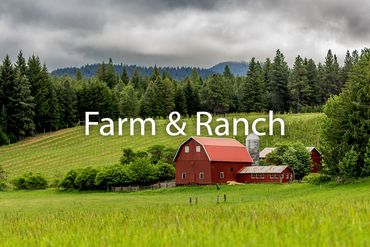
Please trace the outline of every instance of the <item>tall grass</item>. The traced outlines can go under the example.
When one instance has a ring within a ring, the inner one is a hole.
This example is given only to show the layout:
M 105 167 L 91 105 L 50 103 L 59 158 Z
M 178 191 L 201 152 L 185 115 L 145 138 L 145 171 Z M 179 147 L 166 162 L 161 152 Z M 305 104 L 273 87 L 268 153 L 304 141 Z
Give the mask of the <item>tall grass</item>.
M 139 192 L 130 194 L 114 193 L 69 193 L 48 191 L 18 192 L 0 192 L 0 246 L 76 246 L 369 246 L 370 242 L 369 218 L 370 214 L 370 201 L 369 182 L 363 184 L 339 186 L 324 185 L 320 187 L 306 184 L 281 185 L 277 184 L 224 186 L 218 191 L 214 186 L 196 187 L 184 187 L 154 191 Z M 227 194 L 227 202 L 216 203 L 217 195 Z M 198 204 L 190 206 L 188 202 L 190 196 L 198 198 Z

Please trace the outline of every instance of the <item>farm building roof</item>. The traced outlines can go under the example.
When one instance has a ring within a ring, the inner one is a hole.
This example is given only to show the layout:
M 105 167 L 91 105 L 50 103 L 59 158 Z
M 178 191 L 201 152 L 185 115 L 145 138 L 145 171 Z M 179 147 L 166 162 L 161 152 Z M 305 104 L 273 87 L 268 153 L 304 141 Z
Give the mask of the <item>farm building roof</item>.
M 279 174 L 283 172 L 289 166 L 276 166 L 273 165 L 269 166 L 249 166 L 242 168 L 239 172 L 238 170 L 238 174 L 258 173 L 277 173 Z
M 263 149 L 259 154 L 260 158 L 266 158 L 267 155 L 275 150 L 275 148 L 273 147 L 267 147 Z M 306 149 L 308 152 L 312 152 L 314 150 L 319 151 L 314 147 L 306 147 Z
M 175 156 L 175 160 L 181 147 L 190 140 L 193 139 L 201 145 L 205 151 L 210 161 L 234 162 L 246 162 L 250 163 L 254 161 L 253 160 L 250 155 L 245 146 L 238 141 L 234 139 L 230 138 L 224 138 L 202 137 L 191 137 L 180 146 Z

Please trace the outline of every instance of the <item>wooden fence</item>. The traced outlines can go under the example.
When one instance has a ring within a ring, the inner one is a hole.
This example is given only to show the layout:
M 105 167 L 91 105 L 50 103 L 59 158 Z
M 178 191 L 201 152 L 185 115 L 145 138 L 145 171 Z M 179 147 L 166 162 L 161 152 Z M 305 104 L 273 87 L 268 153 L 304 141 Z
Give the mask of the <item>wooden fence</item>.
M 171 188 L 176 186 L 176 183 L 172 181 L 170 182 L 166 182 L 158 183 L 147 186 L 127 186 L 113 187 L 112 186 L 110 191 L 115 192 L 135 192 L 145 190 L 152 190 L 164 188 Z

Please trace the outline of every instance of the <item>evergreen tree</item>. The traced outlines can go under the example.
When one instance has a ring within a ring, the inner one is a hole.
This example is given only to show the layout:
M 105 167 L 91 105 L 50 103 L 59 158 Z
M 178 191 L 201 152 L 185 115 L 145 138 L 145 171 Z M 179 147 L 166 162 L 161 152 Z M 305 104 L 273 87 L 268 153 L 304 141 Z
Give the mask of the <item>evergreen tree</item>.
M 322 88 L 324 91 L 324 95 L 323 102 L 324 102 L 328 99 L 330 95 L 337 94 L 340 92 L 341 88 L 340 75 L 340 71 L 339 64 L 338 64 L 336 56 L 334 55 L 333 54 L 331 50 L 329 50 L 325 59 L 325 64 L 324 62 L 323 69 Z
M 119 96 L 119 110 L 120 116 L 129 117 L 137 117 L 139 112 L 140 107 L 139 105 L 139 101 L 136 94 L 135 90 L 132 84 L 128 84 L 128 85 L 124 87 Z
M 290 106 L 290 102 L 288 86 L 289 69 L 287 64 L 285 61 L 284 55 L 277 49 L 276 55 L 273 62 L 271 66 L 271 109 L 278 112 L 285 112 L 289 111 Z
M 20 72 L 22 71 L 17 70 L 16 79 L 16 84 L 14 88 L 14 93 L 12 98 L 11 96 L 11 100 L 15 107 L 15 111 L 11 113 L 11 118 L 14 129 L 14 133 L 18 140 L 20 140 L 27 136 L 31 136 L 35 134 L 35 129 L 34 118 L 35 114 L 34 107 L 35 109 L 34 99 L 31 94 L 30 85 L 25 75 Z
M 146 117 L 150 116 L 151 117 L 156 116 L 158 115 L 157 110 L 157 106 L 155 101 L 156 97 L 156 88 L 155 83 L 154 81 L 150 81 L 146 90 L 141 99 L 140 107 L 141 105 L 140 114 L 141 116 Z
M 347 50 L 344 62 L 344 65 L 341 71 L 341 85 L 344 85 L 346 81 L 347 81 L 349 76 L 349 72 L 351 71 L 353 64 L 353 60 L 351 55 L 349 51 Z
M 264 80 L 261 65 L 252 58 L 250 62 L 248 71 L 247 76 L 243 81 L 241 85 L 240 94 L 240 110 L 244 112 L 258 112 L 262 111 L 265 107 L 264 96 Z
M 77 94 L 75 90 L 72 86 L 72 84 L 69 77 L 66 77 L 62 78 L 62 85 L 60 86 L 58 94 L 58 98 L 60 103 L 60 121 L 61 127 L 66 128 L 73 126 L 75 126 L 77 122 Z
M 290 92 L 291 104 L 293 112 L 300 112 L 301 106 L 306 106 L 310 104 L 311 94 L 311 89 L 308 82 L 308 76 L 306 67 L 304 64 L 304 62 L 299 55 L 295 60 L 294 66 L 289 78 L 289 85 L 288 85 Z
M 184 88 L 184 95 L 186 100 L 187 110 L 189 116 L 195 115 L 200 108 L 200 99 L 199 92 L 197 88 L 193 86 L 190 80 L 186 80 Z
M 81 70 L 78 68 L 76 71 L 75 77 L 77 81 L 79 81 L 83 80 L 83 76 Z
M 264 88 L 265 92 L 264 96 L 265 108 L 268 109 L 272 109 L 272 104 L 271 100 L 272 96 L 271 75 L 271 65 L 272 67 L 271 60 L 268 58 L 267 58 L 263 65 L 262 72 L 262 74 L 264 82 Z
M 224 69 L 223 76 L 228 80 L 233 79 L 234 76 L 233 75 L 231 72 L 231 71 L 228 65 L 226 65 Z
M 339 96 L 332 96 L 328 101 L 325 106 L 324 112 L 326 117 L 322 127 L 322 140 L 323 154 L 325 163 L 328 167 L 330 174 L 352 176 L 352 177 L 369 176 L 370 170 L 366 168 L 366 147 L 369 141 L 370 125 L 369 121 L 370 117 L 370 61 L 370 50 L 365 50 L 358 63 L 354 65 L 347 82 L 342 92 Z
M 191 83 L 195 88 L 199 93 L 199 91 L 203 84 L 201 77 L 199 76 L 198 69 L 194 68 L 193 67 L 192 72 L 190 78 L 189 78 Z
M 311 94 L 310 105 L 320 105 L 321 103 L 321 92 L 320 83 L 319 79 L 318 72 L 316 65 L 313 59 L 309 59 L 306 64 L 307 75 L 308 83 L 311 89 Z
M 156 114 L 160 116 L 165 117 L 169 116 L 167 115 L 174 110 L 175 106 L 174 100 L 175 94 L 172 83 L 168 78 L 162 79 L 160 78 L 156 80 L 155 85 L 155 106 L 157 107 Z
M 121 77 L 121 81 L 125 84 L 123 85 L 127 85 L 129 82 L 129 78 L 127 70 L 127 66 L 121 66 L 123 67 L 123 71 Z
M 178 85 L 176 88 L 175 93 L 175 111 L 179 112 L 182 116 L 183 115 L 187 114 L 187 109 L 186 100 L 182 86 Z
M 6 110 L 4 105 L 2 105 L 0 112 L 0 146 L 3 145 L 9 144 L 9 139 L 6 133 L 7 127 L 7 117 Z
M 223 76 L 214 74 L 206 80 L 201 90 L 201 103 L 203 108 L 210 112 L 217 113 L 226 113 L 229 108 L 229 104 L 227 96 L 227 90 L 225 81 Z
M 114 66 L 111 58 L 110 57 L 109 61 L 108 65 L 107 65 L 103 81 L 108 85 L 108 87 L 112 89 L 118 82 L 118 76 L 114 68 Z
M 22 50 L 21 52 L 20 50 L 17 56 L 17 61 L 15 67 L 17 71 L 19 71 L 22 76 L 25 75 L 27 75 L 27 64 L 25 58 L 23 56 Z

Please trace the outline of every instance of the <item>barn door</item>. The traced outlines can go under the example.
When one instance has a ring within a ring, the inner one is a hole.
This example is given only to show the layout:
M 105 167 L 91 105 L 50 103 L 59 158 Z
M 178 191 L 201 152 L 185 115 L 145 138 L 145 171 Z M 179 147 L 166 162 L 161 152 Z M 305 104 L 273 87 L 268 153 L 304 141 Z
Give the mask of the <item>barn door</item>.
M 190 162 L 191 171 L 189 175 L 189 183 L 191 184 L 195 184 L 196 182 L 196 175 L 195 166 L 195 162 L 193 161 Z

